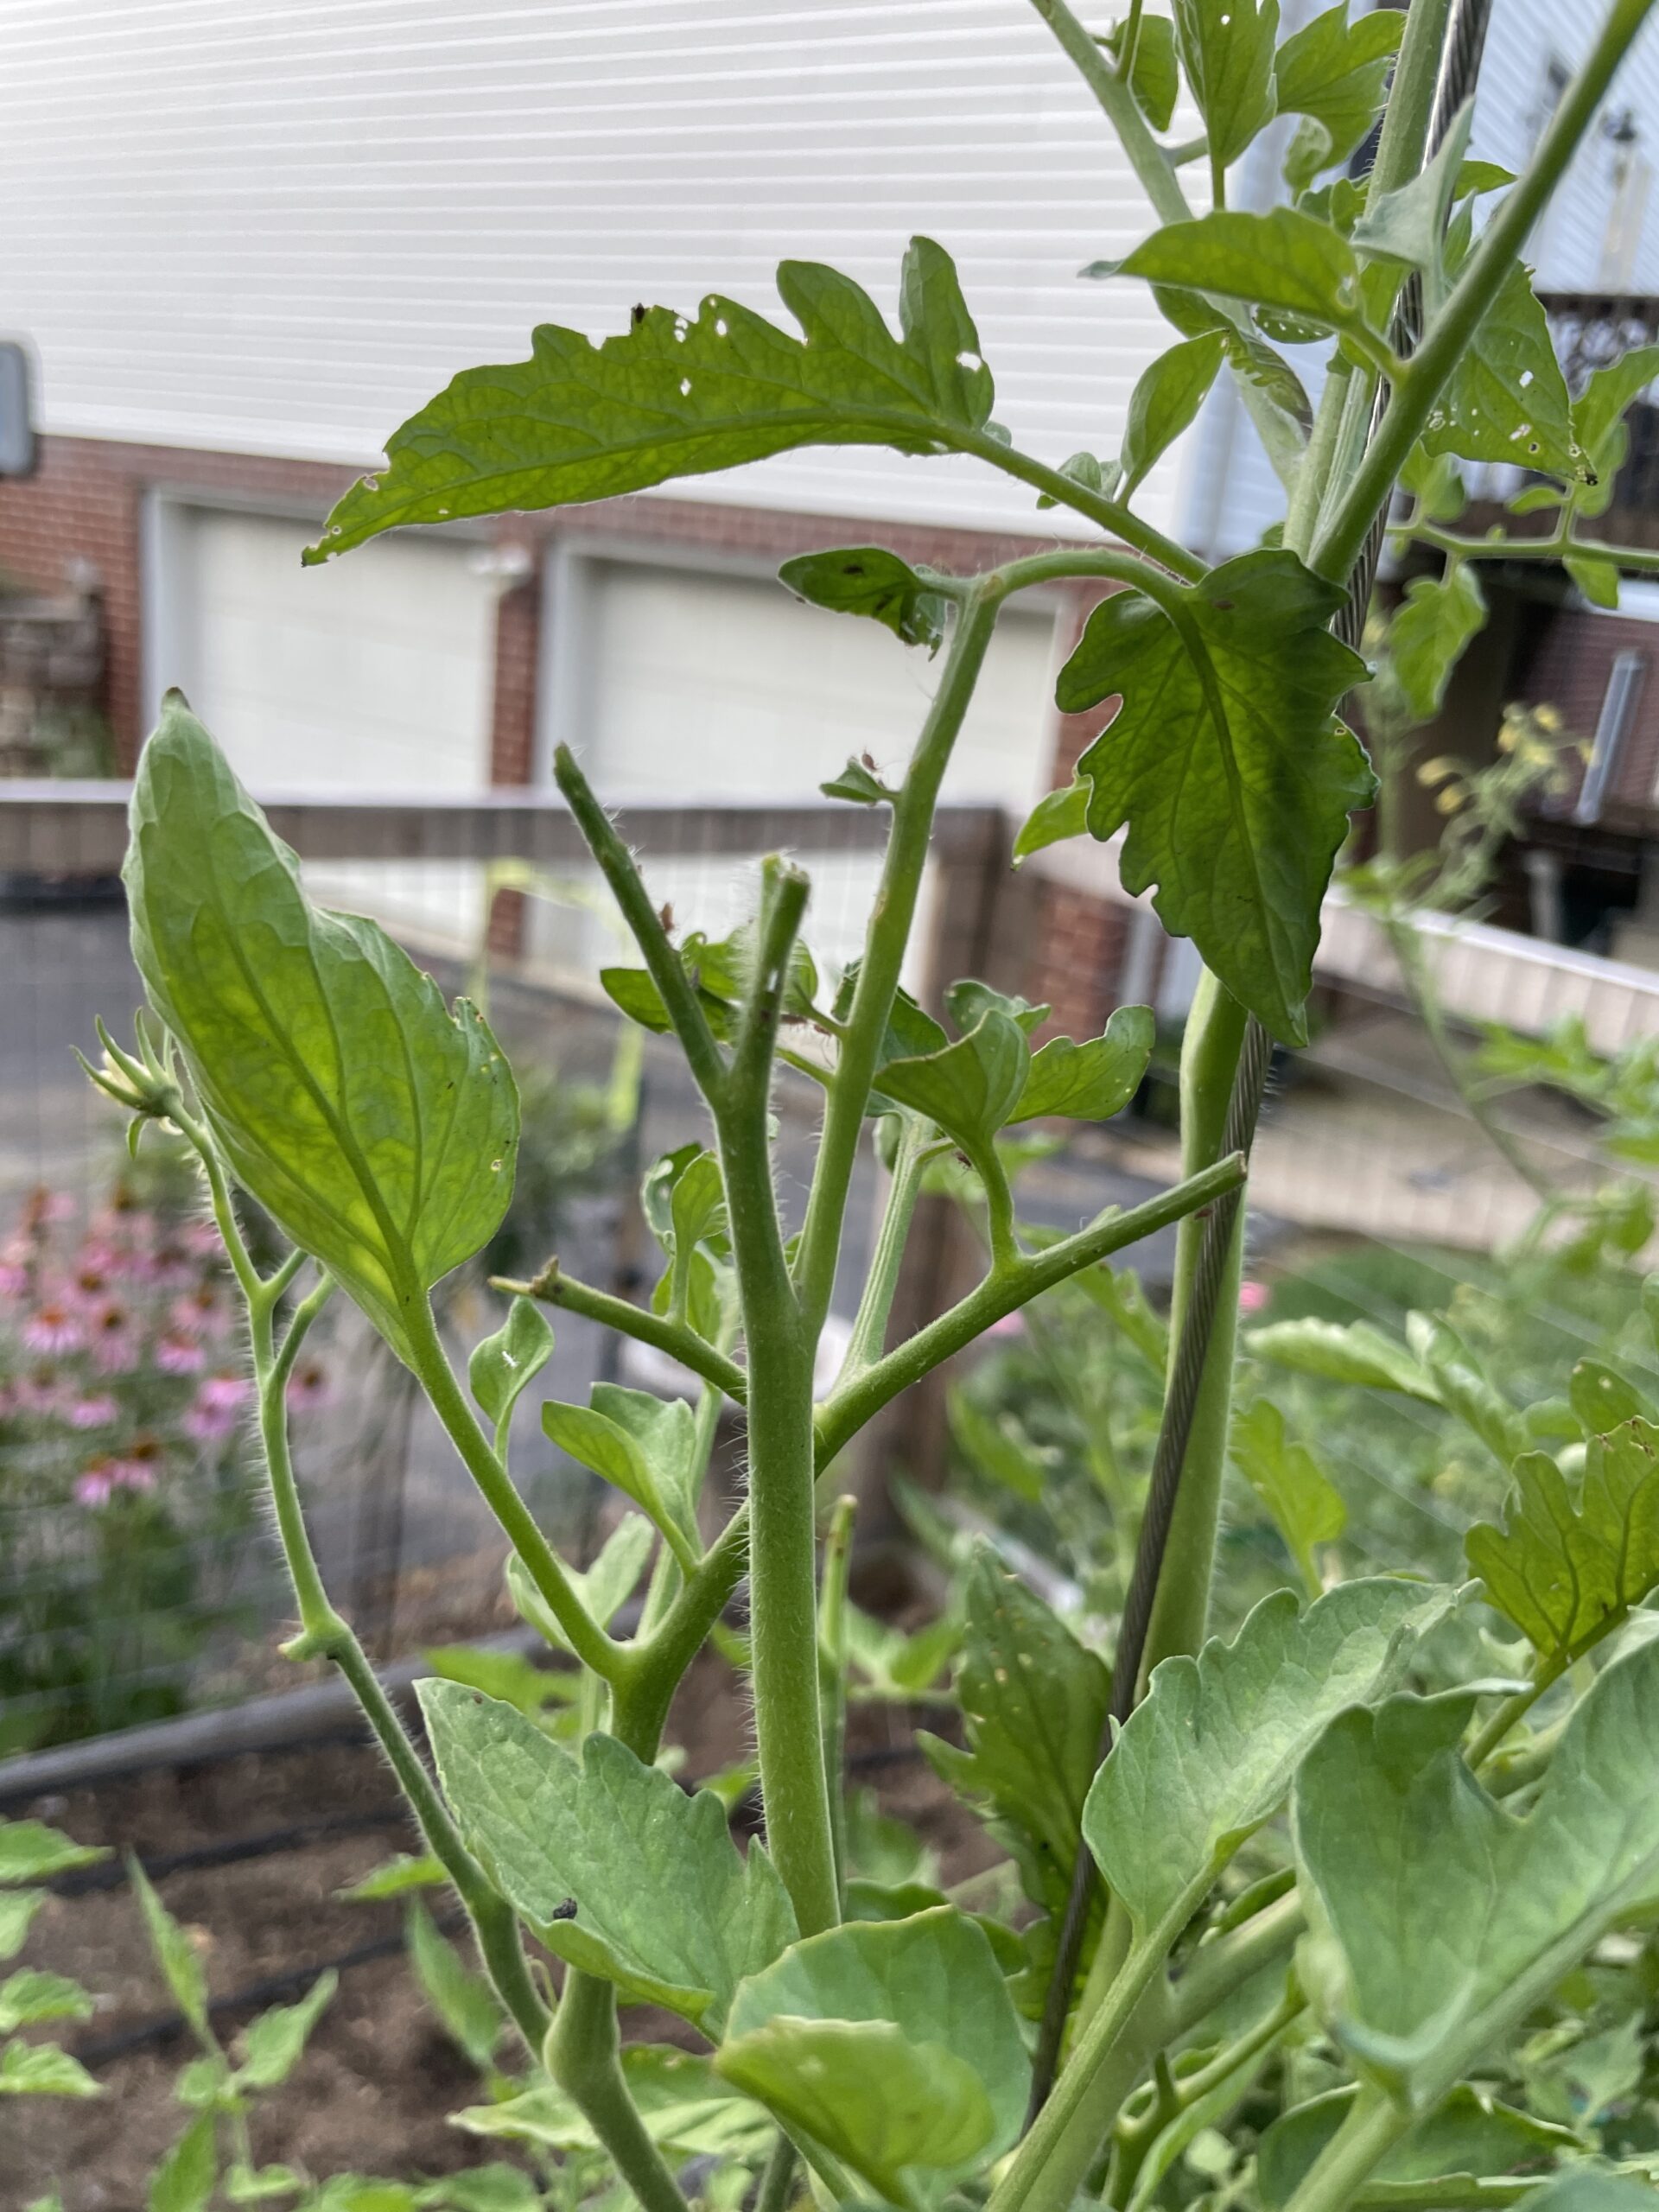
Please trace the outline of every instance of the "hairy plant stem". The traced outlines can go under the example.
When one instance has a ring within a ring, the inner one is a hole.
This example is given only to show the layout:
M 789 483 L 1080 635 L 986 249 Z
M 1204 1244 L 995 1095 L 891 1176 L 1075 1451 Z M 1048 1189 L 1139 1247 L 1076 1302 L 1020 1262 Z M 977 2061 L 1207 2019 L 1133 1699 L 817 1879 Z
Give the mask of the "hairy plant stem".
M 826 1762 L 830 1783 L 839 1902 L 843 1910 L 848 1870 L 845 1825 L 845 1746 L 848 1663 L 848 1586 L 856 1499 L 849 1494 L 839 1498 L 832 1511 L 824 1544 L 818 1629 Z
M 613 1680 L 620 1667 L 620 1647 L 594 1624 L 570 1582 L 565 1568 L 530 1512 L 455 1379 L 439 1338 L 429 1306 L 424 1302 L 405 1318 L 414 1373 L 461 1461 L 582 1663 L 606 1680 Z
M 1395 540 L 1416 542 L 1462 560 L 1512 560 L 1559 563 L 1565 554 L 1612 562 L 1623 570 L 1646 575 L 1659 574 L 1659 549 L 1637 547 L 1553 532 L 1548 537 L 1513 538 L 1497 530 L 1484 537 L 1470 537 L 1422 521 L 1410 520 L 1390 530 Z
M 1382 2158 L 1409 2133 L 1421 2116 L 1402 2108 L 1380 2089 L 1363 2083 L 1343 2124 L 1290 2199 L 1285 2212 L 1351 2212 L 1364 2181 Z
M 514 1916 L 467 1849 L 445 1804 L 353 1631 L 329 1599 L 311 1543 L 292 1463 L 288 1429 L 287 1388 L 298 1352 L 334 1286 L 326 1274 L 299 1304 L 278 1340 L 276 1319 L 282 1298 L 303 1264 L 303 1255 L 291 1254 L 270 1278 L 259 1277 L 237 1221 L 222 1161 L 208 1130 L 181 1109 L 172 1116 L 202 1161 L 213 1210 L 247 1310 L 261 1448 L 280 1546 L 299 1617 L 299 1632 L 283 1649 L 293 1659 L 327 1658 L 346 1681 L 408 1802 L 429 1850 L 442 1866 L 471 1920 L 480 1956 L 499 1996 L 532 2055 L 538 2054 L 550 2017 L 530 1976 Z
M 882 1357 L 895 1294 L 927 1160 L 938 1145 L 931 1126 L 918 1116 L 903 1116 L 881 1221 L 836 1388 L 843 1389 L 875 1365 Z
M 912 928 L 941 783 L 990 643 L 1002 592 L 969 587 L 959 605 L 944 668 L 893 810 L 893 821 L 880 880 L 868 924 L 854 995 L 828 1094 L 819 1149 L 802 1231 L 795 1274 L 806 1332 L 814 1344 L 830 1308 L 847 1203 L 872 1086 Z
M 555 1259 L 535 1277 L 524 1282 L 508 1278 L 492 1278 L 491 1287 L 506 1295 L 524 1296 L 591 1319 L 666 1354 L 710 1383 L 741 1407 L 747 1400 L 747 1382 L 741 1368 L 688 1325 L 648 1311 L 564 1274 Z
M 748 1378 L 751 1631 L 756 1740 L 768 1841 L 804 1936 L 817 1933 L 839 1921 L 839 1896 L 818 1687 L 812 1375 L 815 1338 L 790 1277 L 772 1179 L 768 1120 L 774 1047 L 789 961 L 806 899 L 805 880 L 797 871 L 768 862 L 756 933 L 755 968 L 715 1120 L 743 1318 Z
M 1046 1249 L 992 1269 L 969 1295 L 831 1395 L 818 1409 L 817 1422 L 820 1466 L 826 1465 L 881 1408 L 1001 1319 L 1083 1269 L 1217 1201 L 1243 1183 L 1243 1159 L 1233 1154 L 1126 1212 L 1110 1209 L 1086 1229 Z

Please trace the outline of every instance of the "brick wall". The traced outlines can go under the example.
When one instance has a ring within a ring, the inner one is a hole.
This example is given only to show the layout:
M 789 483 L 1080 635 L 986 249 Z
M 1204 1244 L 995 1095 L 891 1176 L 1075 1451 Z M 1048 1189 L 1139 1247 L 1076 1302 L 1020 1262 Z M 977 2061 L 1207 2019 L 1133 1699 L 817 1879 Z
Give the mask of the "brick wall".
M 1630 650 L 1643 656 L 1648 664 L 1605 804 L 1607 810 L 1632 810 L 1650 815 L 1659 770 L 1659 626 L 1640 620 L 1568 608 L 1548 616 L 1535 650 L 1527 658 L 1518 690 L 1529 702 L 1555 705 L 1573 736 L 1587 741 L 1594 735 L 1616 656 Z M 1554 810 L 1570 812 L 1582 777 L 1575 772 L 1571 789 Z
M 124 767 L 130 768 L 142 739 L 142 544 L 145 495 L 155 488 L 309 504 L 320 520 L 355 472 L 329 464 L 80 439 L 45 438 L 35 477 L 0 482 L 0 569 L 42 591 L 58 591 L 82 563 L 95 570 L 107 626 L 103 704 Z M 493 775 L 501 784 L 525 782 L 534 757 L 543 552 L 551 536 L 595 533 L 678 547 L 693 561 L 699 551 L 747 552 L 778 563 L 801 552 L 870 536 L 914 562 L 970 574 L 1055 544 L 1053 537 L 880 523 L 652 496 L 561 510 L 556 516 L 513 516 L 485 526 L 496 543 L 521 546 L 531 559 L 531 572 L 501 595 L 498 613 L 492 725 Z M 1122 911 L 1070 889 L 1046 886 L 1033 984 L 1075 1035 L 1096 1033 L 1109 1009 L 1124 929 Z M 1058 722 L 1055 780 L 1065 779 L 1105 718 L 1100 709 Z M 1093 585 L 1077 589 L 1070 624 L 1075 634 L 1102 591 Z M 516 933 L 516 918 L 505 908 L 500 920 L 504 943 Z

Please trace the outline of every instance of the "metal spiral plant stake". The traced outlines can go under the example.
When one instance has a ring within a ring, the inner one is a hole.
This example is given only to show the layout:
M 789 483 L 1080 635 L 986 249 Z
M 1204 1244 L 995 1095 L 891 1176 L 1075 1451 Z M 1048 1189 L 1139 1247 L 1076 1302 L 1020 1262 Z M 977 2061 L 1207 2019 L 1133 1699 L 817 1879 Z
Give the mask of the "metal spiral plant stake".
M 1242 1187 L 1222 1197 L 1205 1213 L 1192 1293 L 1181 1325 L 1154 1452 L 1148 1491 L 1115 1656 L 1111 1700 L 1097 1758 L 1103 1762 L 1137 1700 L 1144 1652 L 1231 1244 L 1244 1198 Z M 1091 1853 L 1080 1842 L 1038 2035 L 1029 2113 L 1034 2119 L 1055 2080 L 1091 1907 L 1099 1879 Z M 1455 0 L 1436 86 L 1428 150 L 1437 150 L 1475 82 L 1488 24 L 1491 0 Z M 1251 1151 L 1271 1056 L 1271 1039 L 1259 1019 L 1249 1015 L 1226 1116 L 1222 1155 Z M 1348 596 L 1332 625 L 1342 643 L 1358 650 L 1389 520 L 1387 505 L 1379 509 L 1349 582 Z M 1394 343 L 1402 359 L 1409 356 L 1421 334 L 1421 279 L 1413 272 L 1395 310 Z M 1374 436 L 1387 400 L 1379 386 L 1370 429 Z

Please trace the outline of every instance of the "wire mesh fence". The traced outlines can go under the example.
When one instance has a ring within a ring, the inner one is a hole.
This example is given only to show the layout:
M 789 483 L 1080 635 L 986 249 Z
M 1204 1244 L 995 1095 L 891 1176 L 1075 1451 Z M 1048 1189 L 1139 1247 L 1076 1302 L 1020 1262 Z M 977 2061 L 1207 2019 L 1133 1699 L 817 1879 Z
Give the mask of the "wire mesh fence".
M 120 1726 L 281 1682 L 270 1631 L 286 1612 L 245 1434 L 247 1390 L 226 1284 L 184 1163 L 149 1142 L 132 1165 L 116 1116 L 76 1067 L 100 1014 L 122 1029 L 140 997 L 116 874 L 124 833 L 118 789 L 10 785 L 0 798 L 0 1753 Z M 456 1360 L 499 1319 L 488 1275 L 531 1273 L 556 1249 L 570 1271 L 628 1298 L 649 1292 L 650 1252 L 632 1198 L 643 1165 L 704 1126 L 677 1052 L 620 1020 L 595 975 L 632 958 L 563 809 L 543 798 L 495 793 L 471 804 L 278 800 L 270 809 L 320 899 L 375 914 L 444 985 L 485 1001 L 522 1085 L 525 1128 L 515 1205 L 492 1248 L 441 1288 L 440 1321 Z M 1388 963 L 1352 917 L 1333 909 L 1327 927 L 1319 1031 L 1307 1052 L 1281 1056 L 1253 1168 L 1256 1249 L 1301 1239 L 1356 1315 L 1396 1330 L 1408 1306 L 1464 1278 L 1458 1255 L 1491 1255 L 1525 1232 L 1539 1201 L 1447 1075 Z M 502 1542 L 406 1373 L 341 1302 L 295 1379 L 295 1430 L 302 1482 L 326 1576 L 379 1658 L 503 1626 Z M 813 804 L 629 808 L 623 824 L 677 932 L 721 936 L 752 910 L 760 855 L 788 849 L 814 877 L 810 936 L 827 993 L 859 942 L 886 828 L 875 810 Z M 1510 1018 L 1534 1034 L 1574 1012 L 1605 1051 L 1655 1030 L 1659 980 L 1491 931 L 1443 930 L 1431 950 L 1438 989 L 1454 1020 Z M 911 982 L 919 992 L 1009 959 L 1007 825 L 993 810 L 962 807 L 942 815 Z M 1173 1052 L 1160 1054 L 1132 1113 L 1071 1139 L 1023 1171 L 1021 1208 L 1033 1221 L 1070 1227 L 1178 1173 Z M 1454 1531 L 1459 1509 L 1408 1472 L 1429 1419 L 1408 1401 L 1334 1445 L 1350 1478 L 1410 1522 Z M 1588 1194 L 1609 1172 L 1592 1117 L 1570 1101 L 1531 1090 L 1503 1104 L 1505 1131 L 1543 1182 Z M 543 1523 L 577 1557 L 597 1540 L 597 1487 L 526 1422 L 515 1440 L 513 1473 Z M 596 1379 L 662 1383 L 637 1349 L 563 1316 L 544 1394 L 581 1402 Z M 1180 1015 L 1180 955 L 1135 914 L 1119 992 L 1160 1001 L 1172 1046 Z M 780 1086 L 780 1204 L 798 1217 L 810 1167 L 817 1104 L 810 1084 Z M 880 1175 L 868 1162 L 850 1211 L 848 1281 L 856 1279 L 873 1231 Z M 1568 1310 L 1535 1317 L 1565 1367 L 1585 1344 L 1584 1321 Z M 918 1294 L 936 1308 L 954 1263 L 936 1243 Z M 887 1433 L 880 1449 L 926 1471 L 926 1442 Z M 1138 1257 L 1154 1287 L 1170 1264 L 1166 1244 Z

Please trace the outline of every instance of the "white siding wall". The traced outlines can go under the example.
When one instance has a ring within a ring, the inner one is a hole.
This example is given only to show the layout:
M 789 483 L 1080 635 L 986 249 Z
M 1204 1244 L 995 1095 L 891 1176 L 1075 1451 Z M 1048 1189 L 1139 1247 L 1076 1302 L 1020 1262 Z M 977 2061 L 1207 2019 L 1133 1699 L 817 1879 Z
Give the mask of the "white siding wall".
M 1523 167 L 1546 117 L 1546 84 L 1552 59 L 1575 73 L 1606 15 L 1606 0 L 1495 0 L 1478 90 L 1471 152 L 1517 171 Z M 1656 181 L 1630 265 L 1619 272 L 1607 261 L 1619 149 L 1604 134 L 1592 133 L 1529 248 L 1540 289 L 1659 291 L 1659 181 Z M 1261 445 L 1228 390 L 1219 389 L 1198 428 L 1200 458 L 1192 469 L 1192 493 L 1185 525 L 1217 556 L 1244 550 L 1283 512 L 1283 496 Z M 1613 87 L 1606 112 L 1632 111 L 1639 137 L 1630 152 L 1659 168 L 1659 19 L 1646 28 Z M 1311 389 L 1318 390 L 1321 350 L 1306 348 L 1297 356 Z M 1218 505 L 1205 491 L 1218 480 L 1226 489 Z
M 934 234 L 956 254 L 999 386 L 997 413 L 1028 448 L 1056 461 L 1079 447 L 1115 452 L 1133 379 L 1168 335 L 1143 292 L 1076 281 L 1084 260 L 1125 251 L 1147 227 L 1139 192 L 1110 135 L 1026 0 L 0 0 L 0 329 L 31 337 L 41 358 L 44 427 L 60 433 L 372 462 L 389 429 L 466 364 L 523 356 L 534 323 L 552 319 L 600 334 L 621 327 L 637 299 L 688 306 L 712 289 L 776 311 L 771 271 L 785 255 L 830 259 L 893 305 L 899 254 L 912 230 Z M 968 465 L 855 454 L 792 456 L 704 486 L 709 496 L 839 512 L 991 524 L 1034 521 L 1030 495 Z M 1147 512 L 1167 520 L 1175 494 L 1173 467 L 1148 490 Z

